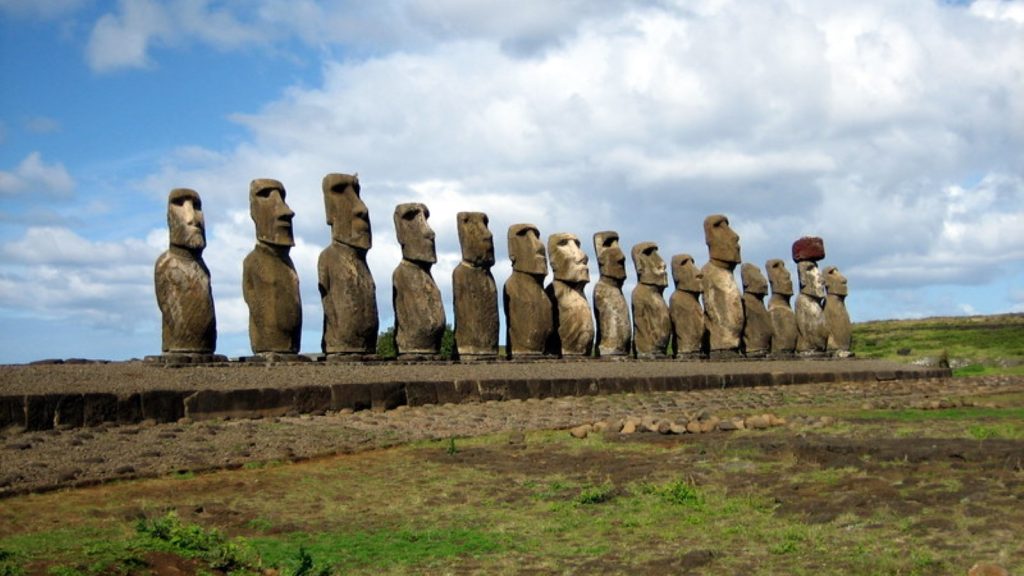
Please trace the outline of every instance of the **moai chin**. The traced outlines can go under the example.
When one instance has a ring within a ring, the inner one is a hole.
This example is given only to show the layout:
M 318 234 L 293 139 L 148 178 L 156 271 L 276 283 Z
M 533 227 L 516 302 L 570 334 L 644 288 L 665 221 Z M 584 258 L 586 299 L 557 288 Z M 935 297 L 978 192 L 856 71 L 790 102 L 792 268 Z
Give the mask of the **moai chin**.
M 544 246 L 540 239 L 538 228 L 531 224 L 514 224 L 508 228 L 508 250 L 512 265 L 512 272 L 503 287 L 503 305 L 506 318 L 506 355 L 510 358 L 523 358 L 540 357 L 546 354 L 549 339 L 554 329 L 554 315 L 552 303 L 544 289 L 543 282 L 547 272 L 547 260 Z
M 780 259 L 770 259 L 765 264 L 771 288 L 771 294 L 767 308 L 771 318 L 772 326 L 771 353 L 773 357 L 790 357 L 795 353 L 797 338 L 796 318 L 790 303 L 794 292 L 791 275 L 785 267 L 784 261 Z
M 824 272 L 824 281 L 826 289 L 826 301 L 824 307 L 825 319 L 829 334 L 827 344 L 827 351 L 834 356 L 841 358 L 845 358 L 853 356 L 851 349 L 852 329 L 850 318 L 845 303 L 848 292 L 847 280 L 835 266 L 828 266 Z
M 255 225 L 257 242 L 254 249 L 247 255 L 243 263 L 243 297 L 249 309 L 249 333 L 253 353 L 272 359 L 282 355 L 289 360 L 299 360 L 302 314 L 298 277 L 289 253 L 294 243 L 292 224 L 294 213 L 285 202 L 286 192 L 281 182 L 270 179 L 255 179 L 249 184 L 250 214 Z
M 701 301 L 703 273 L 695 265 L 693 257 L 688 254 L 678 254 L 672 257 L 672 273 L 675 289 L 670 298 L 669 305 L 676 354 L 676 358 L 684 360 L 702 358 L 706 334 L 704 313 Z
M 599 268 L 600 277 L 593 290 L 593 306 L 596 323 L 596 346 L 598 357 L 628 357 L 632 352 L 632 328 L 629 310 L 622 288 L 626 275 L 625 256 L 620 246 L 618 233 L 613 231 L 602 231 L 594 234 L 593 241 Z
M 559 354 L 564 357 L 585 357 L 591 354 L 595 332 L 593 319 L 589 304 L 584 293 L 584 287 L 590 280 L 588 264 L 589 259 L 582 249 L 578 237 L 569 233 L 557 233 L 549 236 L 548 248 L 553 276 L 553 280 L 546 290 L 553 306 L 553 322 L 555 327 L 549 349 L 552 354 Z
M 772 326 L 771 317 L 764 303 L 764 298 L 768 292 L 768 283 L 758 268 L 754 264 L 744 263 L 741 267 L 741 279 L 744 293 L 742 297 L 744 316 L 744 324 L 742 342 L 742 348 L 745 356 L 759 358 L 767 356 L 771 350 Z
M 730 227 L 728 218 L 723 215 L 710 215 L 704 221 L 705 240 L 709 250 L 709 260 L 702 269 L 705 324 L 708 330 L 709 354 L 712 358 L 729 358 L 738 356 L 739 352 L 744 321 L 742 298 L 733 273 L 736 266 L 741 263 L 739 237 Z
M 399 357 L 417 356 L 434 357 L 439 356 L 445 328 L 445 315 L 440 292 L 430 272 L 432 265 L 436 262 L 435 235 L 427 222 L 429 211 L 425 205 L 418 203 L 406 203 L 395 206 L 394 223 L 398 239 L 401 246 L 403 259 L 394 272 L 392 278 L 395 321 L 395 344 Z
M 499 321 L 496 284 L 491 271 L 495 261 L 493 236 L 488 227 L 489 220 L 486 214 L 481 212 L 459 212 L 456 217 L 462 260 L 454 269 L 452 277 L 455 323 L 455 342 L 459 358 L 463 360 L 492 359 L 497 357 L 498 351 Z
M 169 232 L 169 248 L 156 259 L 154 271 L 154 283 L 158 306 L 162 314 L 162 357 L 154 357 L 153 360 L 168 361 L 176 360 L 206 362 L 224 359 L 213 355 L 216 347 L 216 321 L 209 271 L 201 255 L 206 245 L 204 219 L 200 195 L 192 189 L 178 188 L 169 193 L 167 209 L 167 220 Z
M 824 316 L 823 303 L 825 296 L 824 286 L 817 262 L 825 257 L 822 239 L 815 237 L 804 237 L 793 243 L 793 258 L 797 263 L 800 292 L 797 296 L 795 311 L 798 338 L 795 352 L 802 357 L 814 357 L 824 355 L 827 349 L 828 331 Z
M 638 282 L 631 295 L 634 330 L 634 349 L 637 358 L 646 359 L 665 358 L 672 332 L 670 313 L 662 294 L 668 283 L 665 263 L 658 252 L 658 245 L 652 242 L 642 242 L 632 247 L 631 254 L 637 274 Z
M 322 186 L 327 224 L 331 227 L 331 244 L 321 252 L 318 262 L 318 286 L 324 311 L 321 347 L 330 361 L 375 355 L 379 323 L 375 283 L 366 261 L 368 251 L 372 246 L 372 231 L 367 207 L 361 198 L 361 189 L 357 175 L 331 173 L 323 177 Z

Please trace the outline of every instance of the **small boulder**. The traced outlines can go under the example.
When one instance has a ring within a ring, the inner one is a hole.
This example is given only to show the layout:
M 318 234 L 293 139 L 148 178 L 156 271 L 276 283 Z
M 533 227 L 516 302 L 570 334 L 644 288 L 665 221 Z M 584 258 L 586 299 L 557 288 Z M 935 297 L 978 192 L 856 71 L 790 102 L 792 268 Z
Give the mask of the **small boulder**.
M 968 572 L 968 576 L 1009 576 L 1009 572 L 1004 568 L 998 564 L 987 562 L 978 562 L 973 565 Z
M 637 424 L 631 419 L 627 419 L 624 423 L 620 431 L 621 434 L 634 434 L 637 430 Z
M 683 434 L 687 432 L 687 428 L 686 423 L 676 422 L 670 423 L 670 430 L 672 434 Z
M 760 430 L 769 428 L 770 424 L 769 420 L 763 415 L 757 415 L 746 418 L 745 425 L 748 429 Z
M 672 430 L 672 423 L 666 420 L 660 420 L 657 426 L 657 433 L 665 435 L 673 433 Z
M 583 424 L 570 429 L 570 433 L 574 438 L 581 439 L 587 438 L 592 428 L 590 424 Z
M 719 422 L 717 427 L 719 431 L 727 432 L 739 430 L 736 421 L 726 419 Z
M 702 432 L 702 426 L 700 422 L 695 420 L 691 420 L 693 421 L 688 422 L 685 427 L 687 432 L 694 434 L 698 434 Z

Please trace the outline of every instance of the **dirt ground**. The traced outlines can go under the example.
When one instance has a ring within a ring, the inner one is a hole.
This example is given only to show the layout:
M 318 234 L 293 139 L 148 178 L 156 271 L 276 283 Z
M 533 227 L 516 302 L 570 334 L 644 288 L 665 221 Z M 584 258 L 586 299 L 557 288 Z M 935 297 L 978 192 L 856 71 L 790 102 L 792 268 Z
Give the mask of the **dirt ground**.
M 790 423 L 794 430 L 822 425 L 812 418 L 801 418 L 799 406 L 812 412 L 815 405 L 840 404 L 894 407 L 911 406 L 971 396 L 1024 390 L 1024 377 L 987 377 L 968 379 L 937 379 L 845 384 L 839 383 L 675 392 L 555 398 L 536 400 L 400 407 L 386 412 L 360 411 L 247 420 L 213 420 L 160 424 L 150 421 L 134 424 L 28 432 L 14 428 L 3 431 L 0 437 L 0 498 L 17 494 L 101 483 L 116 480 L 241 467 L 253 462 L 296 461 L 336 454 L 360 452 L 417 441 L 467 437 L 500 432 L 566 429 L 582 424 L 601 422 L 613 425 L 629 418 L 683 423 L 713 416 L 721 419 L 738 418 L 783 407 L 797 410 Z M 969 464 L 976 453 L 960 449 Z

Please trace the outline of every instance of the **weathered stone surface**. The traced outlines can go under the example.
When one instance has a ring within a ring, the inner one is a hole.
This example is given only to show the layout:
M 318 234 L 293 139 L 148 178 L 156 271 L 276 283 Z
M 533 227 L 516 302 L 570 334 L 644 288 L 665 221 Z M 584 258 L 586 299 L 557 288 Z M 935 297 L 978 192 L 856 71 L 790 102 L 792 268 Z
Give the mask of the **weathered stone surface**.
M 773 328 L 771 317 L 762 300 L 768 291 L 768 284 L 758 268 L 752 264 L 746 263 L 741 266 L 741 277 L 744 293 L 742 299 L 743 304 L 744 320 L 742 347 L 745 355 L 749 357 L 764 357 L 770 352 Z
M 553 275 L 552 283 L 546 288 L 547 294 L 552 301 L 554 329 L 549 349 L 551 353 L 569 357 L 590 356 L 592 349 L 595 331 L 592 313 L 584 292 L 584 287 L 589 281 L 588 256 L 582 251 L 579 239 L 571 233 L 557 233 L 549 236 L 548 247 Z
M 968 570 L 968 576 L 1010 576 L 1010 572 L 1000 565 L 998 564 L 987 562 L 977 562 Z
M 665 357 L 672 332 L 671 318 L 668 307 L 662 295 L 668 283 L 665 263 L 659 253 L 657 244 L 650 242 L 642 242 L 632 247 L 631 254 L 637 274 L 638 282 L 631 295 L 632 311 L 634 326 L 634 350 L 637 358 L 660 358 Z
M 256 179 L 250 183 L 250 214 L 255 224 L 257 243 L 253 251 L 248 254 L 243 263 L 243 297 L 249 309 L 249 332 L 252 351 L 257 354 L 268 353 L 297 354 L 300 348 L 302 315 L 298 276 L 288 252 L 294 244 L 292 232 L 292 219 L 294 214 L 285 202 L 286 190 L 278 180 Z
M 324 312 L 323 333 L 321 348 L 325 354 L 342 356 L 375 354 L 379 324 L 375 282 L 366 262 L 367 252 L 372 246 L 372 232 L 367 208 L 362 199 L 357 175 L 327 174 L 322 181 L 327 223 L 331 228 L 332 243 L 320 253 L 318 264 L 318 285 Z
M 445 326 L 445 315 L 440 292 L 430 272 L 431 265 L 436 262 L 435 235 L 427 222 L 429 211 L 425 205 L 418 203 L 407 203 L 396 206 L 394 217 L 395 229 L 402 248 L 403 260 L 394 271 L 392 279 L 395 320 L 395 343 L 398 354 L 439 355 Z
M 825 258 L 825 250 L 823 240 L 819 237 L 809 237 L 805 236 L 794 242 L 792 246 L 792 257 L 795 262 L 811 261 L 816 262 Z
M 728 218 L 723 215 L 710 215 L 704 221 L 705 240 L 709 250 L 709 262 L 702 267 L 705 325 L 708 331 L 708 352 L 712 355 L 738 352 L 744 323 L 742 297 L 732 272 L 740 261 L 740 248 L 738 235 L 730 228 Z
M 456 219 L 463 260 L 454 268 L 452 278 L 455 321 L 455 343 L 460 358 L 469 359 L 493 358 L 497 356 L 499 328 L 498 301 L 496 284 L 490 269 L 495 263 L 493 236 L 488 227 L 489 220 L 486 214 L 479 212 L 459 212 Z
M 584 439 L 588 436 L 592 429 L 592 426 L 589 424 L 583 424 L 570 429 L 570 435 L 575 438 L 580 439 Z
M 825 353 L 828 337 L 828 328 L 826 324 L 822 302 L 825 295 L 819 268 L 814 261 L 803 261 L 798 263 L 798 273 L 800 284 L 800 293 L 797 297 L 795 315 L 798 334 L 796 352 L 802 355 L 816 355 Z
M 706 332 L 704 321 L 704 311 L 700 302 L 703 274 L 696 266 L 692 257 L 688 254 L 679 254 L 672 257 L 672 272 L 675 289 L 669 300 L 669 304 L 676 354 L 680 358 L 694 358 L 702 355 Z
M 792 355 L 796 348 L 797 335 L 796 318 L 790 303 L 793 292 L 793 286 L 791 276 L 784 263 L 781 259 L 770 259 L 766 263 L 771 290 L 771 294 L 767 308 L 771 318 L 772 327 L 771 354 L 778 357 L 784 357 Z
M 827 350 L 834 355 L 841 357 L 847 357 L 851 355 L 852 326 L 845 302 L 848 293 L 847 280 L 835 266 L 830 266 L 825 269 L 824 279 L 827 293 L 824 310 L 826 324 L 829 334 L 827 342 Z
M 598 356 L 609 357 L 630 355 L 632 348 L 632 329 L 629 310 L 622 288 L 626 277 L 625 256 L 619 244 L 619 234 L 613 231 L 602 231 L 594 234 L 593 240 L 599 267 L 600 277 L 593 290 L 593 303 L 596 328 L 596 347 Z
M 515 224 L 508 228 L 508 250 L 513 270 L 503 289 L 503 303 L 506 320 L 506 353 L 509 358 L 542 356 L 546 353 L 549 339 L 554 329 L 554 314 L 552 302 L 544 290 L 543 281 L 547 273 L 547 260 L 544 245 L 540 240 L 538 228 L 531 224 Z
M 169 249 L 160 255 L 155 263 L 154 280 L 157 302 L 162 314 L 162 352 L 167 353 L 187 353 L 212 354 L 216 346 L 216 323 L 209 271 L 201 255 L 206 245 L 204 219 L 201 199 L 194 190 L 179 188 L 170 191 L 167 218 L 170 238 Z

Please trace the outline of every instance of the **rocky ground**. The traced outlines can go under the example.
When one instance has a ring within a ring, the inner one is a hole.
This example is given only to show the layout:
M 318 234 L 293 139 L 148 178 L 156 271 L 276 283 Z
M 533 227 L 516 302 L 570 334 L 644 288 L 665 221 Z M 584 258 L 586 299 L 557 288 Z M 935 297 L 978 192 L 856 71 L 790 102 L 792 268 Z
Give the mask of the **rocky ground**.
M 813 416 L 816 404 L 843 404 L 867 409 L 947 407 L 974 402 L 988 394 L 1024 391 L 1024 376 L 913 380 L 850 384 L 837 383 L 713 390 L 555 398 L 536 400 L 400 407 L 386 412 L 364 411 L 246 420 L 181 421 L 164 425 L 153 422 L 31 432 L 11 428 L 0 435 L 0 497 L 124 479 L 238 467 L 269 461 L 293 461 L 380 448 L 422 440 L 464 437 L 509 431 L 510 442 L 516 442 L 522 431 L 569 428 L 577 436 L 595 433 L 623 436 L 631 434 L 671 435 L 727 432 L 734 429 L 785 426 L 802 429 L 834 425 L 833 418 Z M 125 370 L 156 370 L 194 378 L 195 370 L 155 369 L 126 365 Z M 257 377 L 267 369 L 241 368 L 243 372 Z M 773 411 L 786 406 L 788 418 L 779 418 Z

